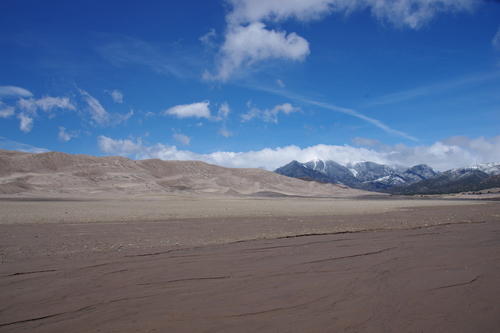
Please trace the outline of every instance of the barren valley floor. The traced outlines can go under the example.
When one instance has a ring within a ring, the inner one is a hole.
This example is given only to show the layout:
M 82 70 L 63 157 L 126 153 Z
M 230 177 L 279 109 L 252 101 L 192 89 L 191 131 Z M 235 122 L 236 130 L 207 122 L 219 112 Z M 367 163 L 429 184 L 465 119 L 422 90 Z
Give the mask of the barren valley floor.
M 500 201 L 367 198 L 363 199 L 307 198 L 250 198 L 159 196 L 109 199 L 70 199 L 3 198 L 0 202 L 0 299 L 0 331 L 72 332 L 255 332 L 414 332 L 429 331 L 452 332 L 495 332 L 500 330 Z

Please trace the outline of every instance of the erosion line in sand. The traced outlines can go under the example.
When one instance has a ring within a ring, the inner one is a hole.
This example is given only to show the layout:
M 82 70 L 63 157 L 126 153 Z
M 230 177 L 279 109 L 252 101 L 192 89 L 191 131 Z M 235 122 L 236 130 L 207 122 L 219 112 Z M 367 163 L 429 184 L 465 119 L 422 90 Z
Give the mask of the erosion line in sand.
M 221 276 L 217 277 L 205 277 L 191 278 L 179 279 L 164 281 L 155 282 L 147 283 L 138 284 L 143 286 L 146 285 L 153 285 L 158 284 L 171 283 L 185 281 L 190 281 L 209 280 L 214 280 L 229 279 L 232 277 L 230 276 Z
M 40 273 L 53 272 L 58 271 L 55 269 L 52 269 L 48 270 L 33 271 L 25 272 L 19 272 L 8 275 L 6 276 L 14 276 L 30 274 Z
M 30 322 L 37 321 L 62 315 L 66 314 L 79 312 L 87 309 L 95 307 L 95 305 L 90 305 L 77 310 L 64 312 L 49 315 L 45 316 L 27 319 L 8 323 L 0 324 L 0 327 L 3 327 L 12 325 L 25 323 Z
M 375 254 L 377 254 L 394 249 L 400 247 L 398 246 L 394 246 L 396 247 L 392 247 L 384 249 L 377 251 L 364 253 L 347 256 L 331 258 L 313 261 L 302 263 L 303 264 L 310 264 L 322 262 L 338 260 L 343 259 L 352 258 L 357 257 L 370 255 Z
M 440 287 L 433 288 L 425 290 L 426 291 L 430 291 L 435 290 L 448 288 L 460 286 L 464 285 L 471 284 L 477 280 L 478 278 L 483 277 L 483 274 L 482 274 L 473 278 L 471 281 L 457 284 L 444 286 Z

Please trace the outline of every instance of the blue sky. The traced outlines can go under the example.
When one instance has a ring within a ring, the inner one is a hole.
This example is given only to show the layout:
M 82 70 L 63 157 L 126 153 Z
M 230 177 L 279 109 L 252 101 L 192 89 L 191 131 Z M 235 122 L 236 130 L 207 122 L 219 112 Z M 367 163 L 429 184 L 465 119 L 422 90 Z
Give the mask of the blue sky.
M 63 1 L 3 0 L 0 16 L 0 148 L 27 151 L 60 151 L 74 154 L 121 155 L 133 158 L 194 159 L 231 167 L 262 167 L 272 170 L 295 159 L 303 162 L 316 158 L 333 159 L 340 163 L 363 160 L 408 166 L 426 163 L 439 170 L 487 162 L 500 162 L 500 1 L 469 0 L 303 0 Z

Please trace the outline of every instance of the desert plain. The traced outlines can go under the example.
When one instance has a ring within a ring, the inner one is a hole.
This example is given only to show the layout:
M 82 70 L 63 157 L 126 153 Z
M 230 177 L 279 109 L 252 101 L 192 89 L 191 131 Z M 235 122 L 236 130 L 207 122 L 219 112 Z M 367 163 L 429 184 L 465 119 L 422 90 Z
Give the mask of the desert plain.
M 500 204 L 498 194 L 421 197 L 398 197 L 354 190 L 341 186 L 293 179 L 256 169 L 227 169 L 194 162 L 133 161 L 122 158 L 101 158 L 48 153 L 44 155 L 1 151 L 0 158 L 0 332 L 421 332 L 499 332 L 500 328 Z

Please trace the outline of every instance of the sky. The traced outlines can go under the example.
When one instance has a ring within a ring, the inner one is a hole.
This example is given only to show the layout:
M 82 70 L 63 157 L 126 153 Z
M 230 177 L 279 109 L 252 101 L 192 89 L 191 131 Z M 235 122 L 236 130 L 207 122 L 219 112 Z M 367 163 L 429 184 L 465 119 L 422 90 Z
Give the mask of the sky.
M 96 0 L 3 0 L 0 6 L 0 148 L 30 152 L 56 151 L 99 156 L 120 155 L 134 159 L 197 160 L 228 167 L 257 167 L 273 170 L 294 160 L 305 162 L 316 158 L 330 159 L 342 164 L 365 161 L 410 167 L 419 164 L 427 164 L 439 171 L 486 162 L 500 162 L 500 1 L 486 0 L 172 0 L 166 1 Z

